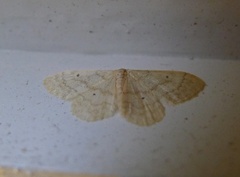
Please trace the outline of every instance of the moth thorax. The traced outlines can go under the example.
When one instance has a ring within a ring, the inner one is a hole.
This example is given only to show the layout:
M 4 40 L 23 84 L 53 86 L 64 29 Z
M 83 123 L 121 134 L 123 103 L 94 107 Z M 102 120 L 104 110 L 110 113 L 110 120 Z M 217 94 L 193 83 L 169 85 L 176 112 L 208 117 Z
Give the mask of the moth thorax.
M 125 69 L 118 69 L 120 70 L 116 70 L 116 76 L 115 74 L 116 82 L 116 88 L 118 93 L 120 93 L 124 92 L 125 89 L 126 91 L 127 77 L 127 70 Z

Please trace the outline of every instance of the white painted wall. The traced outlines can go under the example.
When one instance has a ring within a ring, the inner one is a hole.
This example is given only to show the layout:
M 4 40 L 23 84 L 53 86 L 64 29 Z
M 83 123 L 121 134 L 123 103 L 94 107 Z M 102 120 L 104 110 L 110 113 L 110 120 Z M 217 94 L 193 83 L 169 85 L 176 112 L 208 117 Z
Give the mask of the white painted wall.
M 240 163 L 240 136 L 239 132 L 240 118 L 240 86 L 239 82 L 240 64 L 239 60 L 240 48 L 240 40 L 239 1 L 205 1 L 143 0 L 120 1 L 102 0 L 91 1 L 83 0 L 40 0 L 2 0 L 0 4 L 0 133 L 0 165 L 30 169 L 39 169 L 102 174 L 113 174 L 121 176 L 150 176 L 183 177 L 188 176 L 195 177 L 210 176 L 214 177 L 225 176 L 236 177 L 240 175 L 239 167 Z M 48 94 L 42 84 L 43 79 L 49 75 L 61 71 L 72 69 L 117 69 L 119 68 L 174 70 L 180 70 L 192 73 L 203 79 L 207 84 L 204 92 L 194 99 L 186 103 L 174 107 L 166 105 L 166 117 L 159 123 L 153 126 L 144 128 L 133 125 L 127 122 L 118 115 L 106 120 L 93 123 L 82 122 L 70 114 L 70 104 Z
M 69 52 L 91 54 L 123 54 L 134 55 L 181 56 L 194 57 L 234 59 L 239 57 L 240 15 L 239 7 L 240 2 L 236 0 L 211 1 L 207 0 L 198 1 L 186 0 L 182 1 L 170 0 L 96 0 L 94 1 L 84 0 L 12 0 L 2 0 L 0 7 L 0 48 L 5 49 L 50 52 Z

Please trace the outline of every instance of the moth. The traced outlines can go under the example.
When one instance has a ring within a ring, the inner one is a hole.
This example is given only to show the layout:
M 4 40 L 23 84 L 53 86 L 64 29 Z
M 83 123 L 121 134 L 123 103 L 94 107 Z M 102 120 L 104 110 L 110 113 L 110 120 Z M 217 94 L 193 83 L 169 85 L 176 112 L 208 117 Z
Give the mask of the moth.
M 68 71 L 63 72 L 47 77 L 44 81 L 44 85 L 48 92 L 64 100 L 71 101 L 72 114 L 84 121 L 96 121 L 111 117 L 118 112 L 129 122 L 142 126 L 148 126 L 156 123 L 162 120 L 165 114 L 165 109 L 162 103 L 163 99 L 174 105 L 187 101 L 197 96 L 204 88 L 206 84 L 203 80 L 196 76 L 185 72 L 179 71 L 137 70 L 119 69 L 117 70 Z

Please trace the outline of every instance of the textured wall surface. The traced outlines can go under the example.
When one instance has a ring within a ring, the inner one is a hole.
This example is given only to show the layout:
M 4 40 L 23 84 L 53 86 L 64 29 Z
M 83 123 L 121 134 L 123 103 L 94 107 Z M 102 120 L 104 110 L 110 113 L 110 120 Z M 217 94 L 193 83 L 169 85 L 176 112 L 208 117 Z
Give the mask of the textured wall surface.
M 7 49 L 18 49 L 31 51 L 68 52 L 94 54 L 140 54 L 144 55 L 179 56 L 212 58 L 235 59 L 239 57 L 240 52 L 239 48 L 240 36 L 240 12 L 238 8 L 240 6 L 240 2 L 236 0 L 211 1 L 207 0 L 199 1 L 183 0 L 185 1 L 167 0 L 106 0 L 98 0 L 94 1 L 84 0 L 43 0 L 39 1 L 21 0 L 2 0 L 0 8 L 0 48 Z
M 239 132 L 240 118 L 240 87 L 239 80 L 240 66 L 239 57 L 240 27 L 238 6 L 240 1 L 195 1 L 185 0 L 180 2 L 171 0 L 134 0 L 130 1 L 98 0 L 94 1 L 84 0 L 44 0 L 40 1 L 20 0 L 2 0 L 0 8 L 0 138 L 0 166 L 18 167 L 26 169 L 49 170 L 95 174 L 106 174 L 124 176 L 200 177 L 205 176 L 220 177 L 238 177 L 240 173 L 240 136 Z M 139 127 L 124 120 L 120 115 L 101 121 L 90 123 L 79 120 L 71 114 L 70 103 L 59 99 L 49 94 L 43 86 L 43 81 L 47 76 L 66 70 L 87 69 L 100 70 L 115 69 L 119 68 L 157 70 L 178 70 L 191 73 L 203 79 L 207 85 L 202 93 L 191 101 L 175 106 L 166 106 L 166 115 L 162 121 L 150 127 Z
M 238 176 L 240 160 L 239 151 L 240 145 L 239 126 L 240 86 L 238 81 L 240 64 L 237 60 L 193 60 L 181 58 L 134 56 L 107 56 L 103 55 L 95 56 L 72 54 L 54 54 L 48 53 L 1 51 L 0 56 L 0 99 L 0 128 L 0 165 L 34 169 L 55 170 L 74 172 L 104 174 L 111 174 L 125 176 L 191 176 L 195 177 L 208 176 Z M 199 96 L 188 102 L 175 106 L 166 106 L 166 115 L 162 121 L 150 127 L 140 127 L 128 122 L 118 115 L 105 120 L 89 123 L 78 119 L 70 113 L 70 104 L 49 94 L 43 86 L 43 81 L 46 76 L 62 71 L 72 69 L 115 69 L 117 68 L 151 69 L 168 70 L 180 70 L 192 73 L 203 79 L 207 85 L 203 92 Z

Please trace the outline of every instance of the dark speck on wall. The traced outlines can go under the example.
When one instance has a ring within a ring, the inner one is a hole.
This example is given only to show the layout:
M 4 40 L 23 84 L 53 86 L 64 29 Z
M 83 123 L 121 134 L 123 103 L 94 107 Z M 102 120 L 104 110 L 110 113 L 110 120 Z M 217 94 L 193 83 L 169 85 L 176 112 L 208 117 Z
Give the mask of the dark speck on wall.
M 228 144 L 229 146 L 233 146 L 234 144 L 234 142 L 233 141 L 229 141 Z

